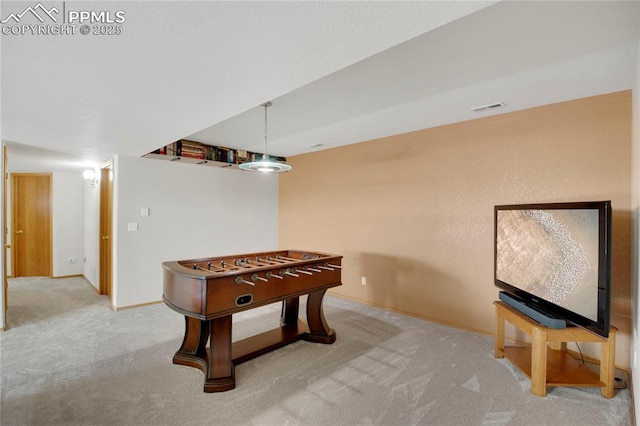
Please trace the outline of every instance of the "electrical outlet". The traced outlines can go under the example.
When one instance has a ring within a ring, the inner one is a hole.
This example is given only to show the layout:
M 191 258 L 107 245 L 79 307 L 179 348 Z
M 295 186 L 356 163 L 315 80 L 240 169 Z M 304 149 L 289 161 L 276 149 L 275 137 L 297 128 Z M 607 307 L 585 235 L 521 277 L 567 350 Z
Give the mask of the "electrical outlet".
M 138 231 L 138 223 L 128 223 L 127 231 Z
M 366 286 L 367 284 L 367 278 L 364 276 L 361 277 L 361 282 L 363 286 Z

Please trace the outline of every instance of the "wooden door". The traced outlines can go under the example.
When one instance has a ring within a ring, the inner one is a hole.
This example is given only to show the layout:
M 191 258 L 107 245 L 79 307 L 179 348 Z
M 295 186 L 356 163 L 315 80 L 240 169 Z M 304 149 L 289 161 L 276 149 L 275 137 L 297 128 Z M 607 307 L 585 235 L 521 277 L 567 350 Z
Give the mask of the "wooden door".
M 12 174 L 12 249 L 13 267 L 12 271 L 14 277 L 36 276 L 52 276 L 52 231 L 51 174 L 26 174 Z
M 100 282 L 99 286 L 100 290 L 100 294 L 106 294 L 112 297 L 112 187 L 113 175 L 111 165 L 101 169 L 100 188 Z

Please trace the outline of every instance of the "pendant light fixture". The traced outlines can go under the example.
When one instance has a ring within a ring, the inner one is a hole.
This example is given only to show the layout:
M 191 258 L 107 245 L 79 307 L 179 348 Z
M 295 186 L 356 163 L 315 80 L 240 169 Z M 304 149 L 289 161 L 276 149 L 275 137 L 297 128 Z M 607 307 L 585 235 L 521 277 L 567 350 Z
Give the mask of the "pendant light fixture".
M 261 105 L 265 111 L 264 144 L 265 143 L 263 160 L 244 163 L 239 165 L 240 169 L 248 171 L 273 172 L 277 173 L 286 172 L 292 169 L 289 165 L 282 163 L 271 161 L 268 154 L 267 145 L 268 138 L 267 135 L 267 108 L 273 105 L 271 102 L 267 102 Z

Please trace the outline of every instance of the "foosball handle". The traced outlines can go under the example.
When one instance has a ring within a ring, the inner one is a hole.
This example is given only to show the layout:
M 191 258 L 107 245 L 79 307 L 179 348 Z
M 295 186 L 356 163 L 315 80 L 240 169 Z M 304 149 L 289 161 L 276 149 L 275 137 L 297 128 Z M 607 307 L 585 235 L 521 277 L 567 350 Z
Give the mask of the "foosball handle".
M 253 273 L 251 277 L 251 280 L 255 282 L 259 280 L 262 281 L 267 282 L 268 280 L 267 278 L 259 277 L 257 273 Z
M 296 277 L 296 278 L 300 276 L 294 273 L 290 272 L 290 270 L 286 270 L 282 272 L 283 275 L 287 275 L 289 276 Z
M 274 278 L 279 279 L 283 279 L 283 277 L 277 274 L 274 274 L 270 271 L 266 273 L 266 277 L 267 279 Z
M 236 284 L 244 284 L 252 286 L 256 286 L 254 285 L 256 284 L 250 281 L 244 280 L 241 276 L 237 276 L 235 279 Z

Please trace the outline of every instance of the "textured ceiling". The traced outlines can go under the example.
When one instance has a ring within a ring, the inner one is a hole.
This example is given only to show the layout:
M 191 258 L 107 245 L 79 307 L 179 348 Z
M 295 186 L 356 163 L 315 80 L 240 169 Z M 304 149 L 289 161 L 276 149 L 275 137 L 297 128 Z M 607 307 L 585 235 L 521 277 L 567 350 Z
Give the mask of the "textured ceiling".
M 263 147 L 263 110 L 257 106 L 270 99 L 274 104 L 269 111 L 270 153 L 288 156 L 309 152 L 319 143 L 327 148 L 478 117 L 630 88 L 637 54 L 638 2 L 499 2 L 413 2 L 65 2 L 67 9 L 125 11 L 121 36 L 56 36 L 2 35 L 2 139 L 10 142 L 10 159 L 22 155 L 25 143 L 53 164 L 70 154 L 99 162 L 115 154 L 140 156 L 176 139 L 187 138 L 230 147 L 261 151 Z M 508 107 L 487 113 L 471 113 L 468 108 L 503 100 Z M 2 2 L 0 13 L 2 19 L 34 2 Z M 43 148 L 66 154 L 47 157 Z
M 630 89 L 633 81 L 637 48 L 639 17 L 637 2 L 501 2 L 500 3 L 438 28 L 364 60 L 276 99 L 269 111 L 269 151 L 275 154 L 288 156 L 456 122 L 573 99 Z M 263 150 L 263 109 L 257 107 L 186 138 L 208 143 Z M 471 112 L 470 108 L 502 101 L 507 107 L 479 113 Z
M 69 2 L 44 2 L 47 7 L 57 6 L 59 10 L 124 11 L 126 18 L 120 35 L 75 35 L 62 36 L 2 35 L 2 140 L 64 152 L 95 160 L 103 160 L 115 154 L 138 156 L 244 112 L 269 99 L 276 98 L 361 60 L 495 2 L 141 2 Z M 0 13 L 4 20 L 12 13 L 19 13 L 37 2 L 3 2 Z

